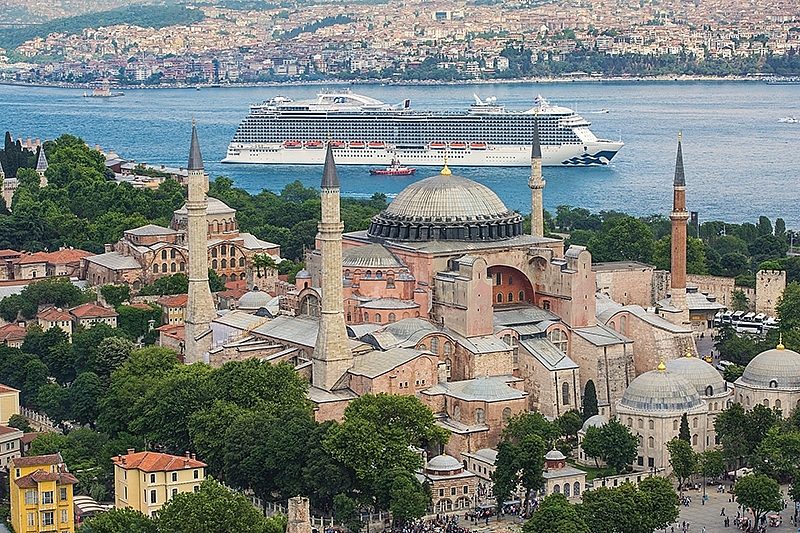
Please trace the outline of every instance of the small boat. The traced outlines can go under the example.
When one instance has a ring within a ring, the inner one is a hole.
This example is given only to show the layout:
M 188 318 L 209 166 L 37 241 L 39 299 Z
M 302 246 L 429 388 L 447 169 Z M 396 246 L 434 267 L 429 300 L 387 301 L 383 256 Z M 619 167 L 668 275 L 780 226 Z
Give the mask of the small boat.
M 451 142 L 449 145 L 450 148 L 454 150 L 464 150 L 467 148 L 467 144 L 463 142 Z
M 298 149 L 302 148 L 302 143 L 299 141 L 285 141 L 283 144 L 284 148 L 291 149 Z
M 371 175 L 400 176 L 407 176 L 412 175 L 416 172 L 416 168 L 408 167 L 401 165 L 399 161 L 394 157 L 390 165 L 381 169 L 371 169 L 370 172 Z
M 330 142 L 332 149 L 342 149 L 346 147 L 346 143 L 342 141 L 330 141 Z
M 372 141 L 368 143 L 368 147 L 371 149 L 385 149 L 386 147 L 386 143 L 381 141 Z
M 312 140 L 313 141 L 306 141 L 304 144 L 305 148 L 310 149 L 322 149 L 324 144 L 320 141 L 316 141 Z
M 91 93 L 84 92 L 82 97 L 99 98 L 107 98 L 124 96 L 124 93 L 120 92 L 112 92 L 110 88 L 110 82 L 104 82 L 101 86 L 93 89 Z
M 429 145 L 430 149 L 437 150 L 443 150 L 447 148 L 447 147 L 446 143 L 442 142 L 431 142 Z
M 487 143 L 483 142 L 474 142 L 470 143 L 470 149 L 473 150 L 486 150 L 488 147 Z
M 349 143 L 349 147 L 355 149 L 363 149 L 366 147 L 366 143 L 363 141 L 352 141 Z
M 790 117 L 783 117 L 778 120 L 779 123 L 795 124 L 800 123 L 800 119 L 797 118 L 793 116 L 788 116 Z

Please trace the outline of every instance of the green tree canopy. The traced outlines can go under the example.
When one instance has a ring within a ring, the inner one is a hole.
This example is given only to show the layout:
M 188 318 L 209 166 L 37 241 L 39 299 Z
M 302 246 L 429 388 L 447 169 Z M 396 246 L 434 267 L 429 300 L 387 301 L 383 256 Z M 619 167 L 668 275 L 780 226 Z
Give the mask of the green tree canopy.
M 79 533 L 158 533 L 157 522 L 136 510 L 129 508 L 115 508 L 110 510 L 96 515 L 86 520 L 77 531 Z
M 697 469 L 697 459 L 690 443 L 680 438 L 677 438 L 670 441 L 666 445 L 670 455 L 669 461 L 674 473 L 678 480 L 679 484 L 679 489 L 682 489 L 684 483 Z
M 540 503 L 538 507 L 531 517 L 523 526 L 523 533 L 590 533 L 590 529 L 579 515 L 576 509 L 563 494 L 557 493 L 546 496 Z
M 737 503 L 752 510 L 756 524 L 765 512 L 774 511 L 780 511 L 782 508 L 781 492 L 777 480 L 761 474 L 752 474 L 741 477 L 735 484 L 733 489 Z
M 582 414 L 585 421 L 592 416 L 599 414 L 598 401 L 594 382 L 590 379 L 586 383 L 582 400 Z

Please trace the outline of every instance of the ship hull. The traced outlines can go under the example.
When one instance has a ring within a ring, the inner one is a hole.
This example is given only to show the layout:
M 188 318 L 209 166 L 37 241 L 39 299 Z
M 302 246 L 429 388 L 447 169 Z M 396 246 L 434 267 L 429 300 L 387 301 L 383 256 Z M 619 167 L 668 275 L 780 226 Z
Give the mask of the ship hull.
M 399 159 L 404 165 L 419 166 L 442 166 L 446 156 L 449 166 L 463 166 L 530 167 L 531 145 L 491 145 L 484 149 L 431 149 L 426 147 L 377 149 L 344 147 L 333 150 L 338 164 L 347 165 L 390 165 L 393 159 Z M 320 165 L 324 163 L 325 151 L 317 148 L 286 148 L 282 144 L 260 143 L 239 144 L 234 142 L 229 147 L 227 154 L 221 163 L 250 164 Z M 578 167 L 607 165 L 623 146 L 622 142 L 599 140 L 580 145 L 542 145 L 542 165 L 547 166 Z

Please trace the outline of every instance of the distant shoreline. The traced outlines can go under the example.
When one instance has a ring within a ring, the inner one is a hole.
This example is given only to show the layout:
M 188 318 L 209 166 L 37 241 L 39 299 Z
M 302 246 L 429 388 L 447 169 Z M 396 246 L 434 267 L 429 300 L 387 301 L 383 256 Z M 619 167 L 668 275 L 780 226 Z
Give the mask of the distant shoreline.
M 409 80 L 397 81 L 377 79 L 359 80 L 294 80 L 267 82 L 230 83 L 216 84 L 169 84 L 147 85 L 113 85 L 112 87 L 119 90 L 177 89 L 188 90 L 294 86 L 355 85 L 371 85 L 404 86 L 414 85 L 437 86 L 516 84 L 594 83 L 703 82 L 765 82 L 767 77 L 739 76 L 698 76 L 681 75 L 677 76 L 632 76 L 598 77 L 585 76 L 577 77 L 496 79 L 483 79 L 444 81 L 430 80 Z M 92 85 L 55 82 L 51 83 L 41 82 L 30 83 L 7 80 L 0 80 L 0 85 L 24 87 L 60 88 L 65 89 L 88 90 L 93 88 Z

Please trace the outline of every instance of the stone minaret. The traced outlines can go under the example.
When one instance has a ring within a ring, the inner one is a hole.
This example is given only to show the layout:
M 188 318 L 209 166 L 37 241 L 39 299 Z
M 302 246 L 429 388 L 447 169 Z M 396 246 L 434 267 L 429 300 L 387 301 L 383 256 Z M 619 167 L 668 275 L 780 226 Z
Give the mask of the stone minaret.
M 528 182 L 532 195 L 531 232 L 533 236 L 540 237 L 544 237 L 543 196 L 543 190 L 546 183 L 542 176 L 542 155 L 538 127 L 538 117 L 535 121 L 531 155 L 531 173 Z
M 321 220 L 318 226 L 318 234 L 317 238 L 321 245 L 322 269 L 321 281 L 322 297 L 319 331 L 312 359 L 312 386 L 330 391 L 340 378 L 352 367 L 353 359 L 349 348 L 343 309 L 342 252 L 342 237 L 343 225 L 340 215 L 340 187 L 331 145 L 328 143 L 321 185 Z
M 45 177 L 45 173 L 48 168 L 48 164 L 47 159 L 45 154 L 44 145 L 40 145 L 38 158 L 36 166 L 36 171 L 40 178 L 40 187 L 44 187 L 48 185 L 47 178 Z
M 673 187 L 673 208 L 670 215 L 671 223 L 671 283 L 670 290 L 672 307 L 681 311 L 675 318 L 675 323 L 689 323 L 689 318 L 686 297 L 686 258 L 687 236 L 687 222 L 690 216 L 686 208 L 686 188 L 681 141 L 681 136 L 679 132 L 676 163 Z
M 209 284 L 208 269 L 208 249 L 207 200 L 208 180 L 204 170 L 195 123 L 193 123 L 190 151 L 187 168 L 188 169 L 187 234 L 189 262 L 188 277 L 188 298 L 185 321 L 185 363 L 203 362 L 211 346 L 212 337 L 210 325 L 215 315 L 215 311 Z

